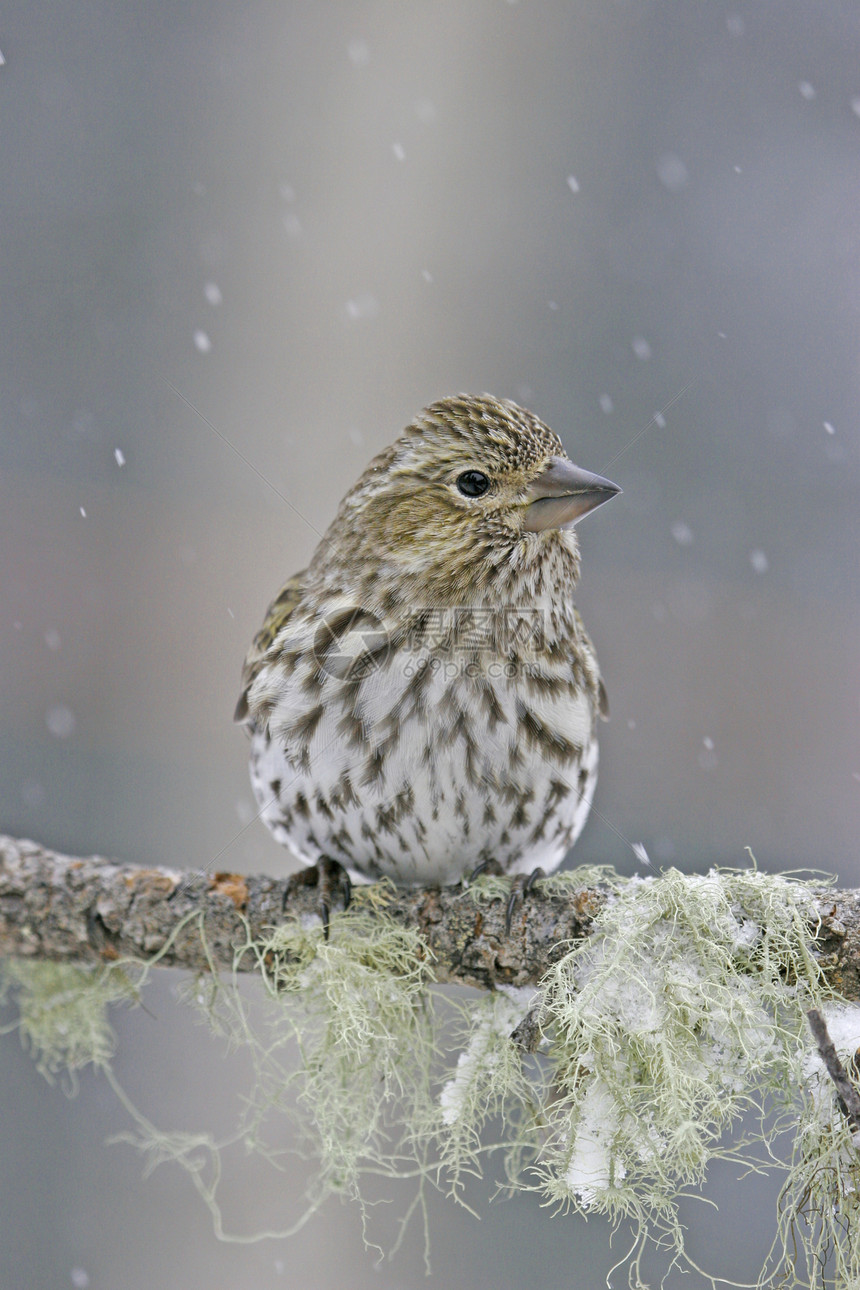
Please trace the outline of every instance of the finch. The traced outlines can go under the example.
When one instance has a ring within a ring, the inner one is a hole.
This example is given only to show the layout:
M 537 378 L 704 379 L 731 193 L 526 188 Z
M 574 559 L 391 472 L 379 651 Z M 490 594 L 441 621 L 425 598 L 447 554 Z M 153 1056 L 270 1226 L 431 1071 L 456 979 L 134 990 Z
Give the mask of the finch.
M 250 777 L 262 818 L 277 840 L 308 866 L 336 863 L 358 882 L 388 877 L 398 884 L 445 885 L 483 865 L 514 875 L 555 870 L 582 830 L 590 809 L 597 773 L 597 722 L 608 710 L 595 653 L 571 596 L 581 568 L 575 523 L 620 491 L 616 484 L 573 465 L 558 436 L 530 411 L 487 395 L 458 395 L 430 404 L 368 467 L 345 497 L 306 569 L 289 579 L 273 601 L 245 659 L 236 719 L 250 732 Z

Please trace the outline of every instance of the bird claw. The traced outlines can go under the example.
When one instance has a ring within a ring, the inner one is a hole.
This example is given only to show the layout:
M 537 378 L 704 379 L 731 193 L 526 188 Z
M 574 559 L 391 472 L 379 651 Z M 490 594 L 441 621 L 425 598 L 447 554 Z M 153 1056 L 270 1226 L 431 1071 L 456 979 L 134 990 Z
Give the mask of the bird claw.
M 506 936 L 510 936 L 513 916 L 518 904 L 522 903 L 527 895 L 531 892 L 537 881 L 547 876 L 543 868 L 537 867 L 527 875 L 519 874 L 513 878 L 511 888 L 506 907 L 505 920 L 505 928 Z
M 466 887 L 470 885 L 479 877 L 485 873 L 492 874 L 498 876 L 504 876 L 504 870 L 497 860 L 492 858 L 488 858 L 480 861 L 473 869 L 465 880 Z
M 316 886 L 318 891 L 317 910 L 323 924 L 324 940 L 329 940 L 330 920 L 332 899 L 339 894 L 345 911 L 351 903 L 352 884 L 347 870 L 336 860 L 323 856 L 318 862 L 303 869 L 289 879 L 284 891 L 283 906 L 285 908 L 291 888 L 298 886 Z

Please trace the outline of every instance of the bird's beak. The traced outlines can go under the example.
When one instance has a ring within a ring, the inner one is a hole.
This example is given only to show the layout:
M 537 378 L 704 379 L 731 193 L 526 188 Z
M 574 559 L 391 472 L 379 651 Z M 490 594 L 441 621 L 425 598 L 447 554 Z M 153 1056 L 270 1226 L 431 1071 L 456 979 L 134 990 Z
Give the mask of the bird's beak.
M 526 492 L 527 505 L 523 527 L 524 532 L 539 532 L 555 528 L 571 528 L 586 514 L 622 491 L 619 487 L 607 479 L 578 467 L 566 457 L 554 456 L 549 461 L 543 471 L 529 486 Z

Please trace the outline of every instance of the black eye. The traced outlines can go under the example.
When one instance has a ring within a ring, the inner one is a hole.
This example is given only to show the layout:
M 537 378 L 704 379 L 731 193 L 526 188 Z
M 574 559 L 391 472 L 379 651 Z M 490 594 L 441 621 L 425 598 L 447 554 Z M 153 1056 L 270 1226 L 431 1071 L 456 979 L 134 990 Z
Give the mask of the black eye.
M 476 470 L 468 470 L 460 475 L 456 481 L 458 489 L 463 495 L 472 498 L 481 496 L 487 491 L 490 485 L 490 480 L 485 474 Z

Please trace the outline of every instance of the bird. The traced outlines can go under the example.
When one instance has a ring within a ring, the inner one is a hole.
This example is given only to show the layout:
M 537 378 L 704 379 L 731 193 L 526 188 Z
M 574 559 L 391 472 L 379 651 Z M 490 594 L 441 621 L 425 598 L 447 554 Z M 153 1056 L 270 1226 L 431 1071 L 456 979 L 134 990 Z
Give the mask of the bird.
M 460 394 L 431 403 L 369 465 L 345 496 L 306 568 L 289 579 L 272 602 L 245 658 L 235 719 L 250 734 L 250 776 L 260 815 L 274 837 L 305 865 L 304 880 L 320 886 L 319 909 L 328 936 L 330 906 L 338 891 L 348 904 L 352 883 L 389 879 L 398 885 L 438 886 L 457 882 L 485 868 L 513 877 L 521 898 L 536 879 L 556 870 L 578 837 L 589 813 L 598 771 L 597 723 L 609 710 L 596 656 L 572 597 L 581 569 L 576 523 L 622 490 L 615 483 L 573 464 L 559 437 L 539 417 L 505 398 Z

